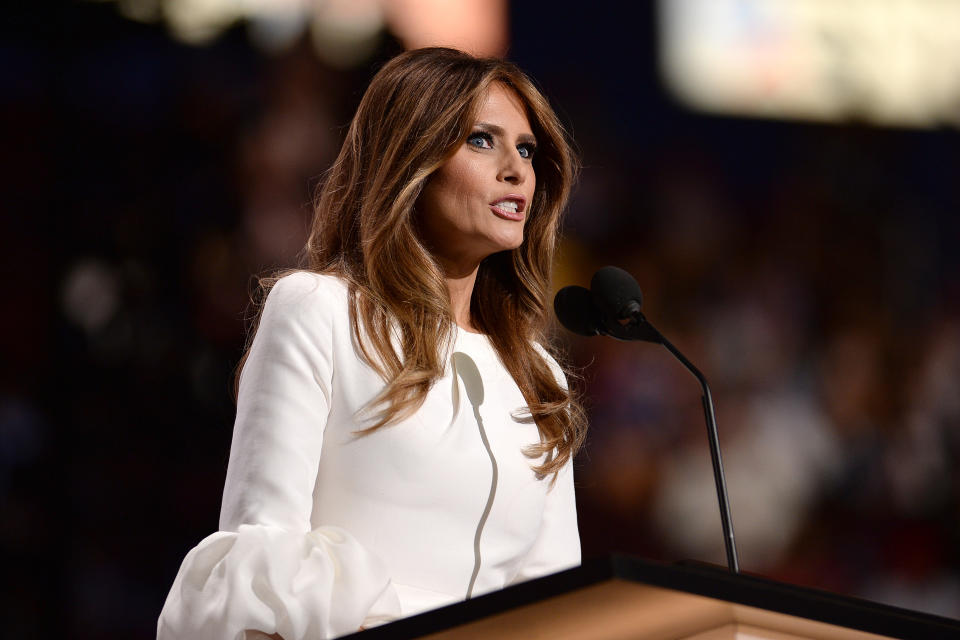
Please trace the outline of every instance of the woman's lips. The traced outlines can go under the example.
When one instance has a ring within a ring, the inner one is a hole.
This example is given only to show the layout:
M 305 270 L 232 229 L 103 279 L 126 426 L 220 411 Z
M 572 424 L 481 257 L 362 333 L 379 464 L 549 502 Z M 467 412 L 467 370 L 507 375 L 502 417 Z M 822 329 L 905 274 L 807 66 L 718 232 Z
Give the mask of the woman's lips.
M 524 214 L 518 211 L 505 210 L 490 204 L 490 208 L 493 213 L 498 216 L 505 219 L 515 221 L 522 221 L 524 218 Z
M 490 207 L 494 214 L 500 217 L 508 220 L 519 221 L 523 220 L 525 216 L 524 212 L 525 210 L 526 199 L 521 196 L 511 194 L 510 195 L 490 203 Z

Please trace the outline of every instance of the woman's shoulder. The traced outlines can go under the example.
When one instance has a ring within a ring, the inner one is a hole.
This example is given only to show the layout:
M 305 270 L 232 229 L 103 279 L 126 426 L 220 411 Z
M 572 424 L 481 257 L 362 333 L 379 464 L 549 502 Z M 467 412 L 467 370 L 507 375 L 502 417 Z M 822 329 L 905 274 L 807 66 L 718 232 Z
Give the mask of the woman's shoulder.
M 556 359 L 550 349 L 538 340 L 531 340 L 531 343 L 536 351 L 553 367 L 560 367 Z
M 554 375 L 558 383 L 565 387 L 567 386 L 567 379 L 563 368 L 548 348 L 535 339 L 532 343 L 534 348 L 547 363 Z
M 347 282 L 335 275 L 300 270 L 283 275 L 271 286 L 267 298 L 267 306 L 276 308 L 280 307 L 290 310 L 297 310 L 302 312 L 329 311 L 346 308 L 348 289 Z
M 277 279 L 270 289 L 270 295 L 285 299 L 304 298 L 333 295 L 345 298 L 348 290 L 348 285 L 343 279 L 335 275 L 301 270 L 288 273 Z

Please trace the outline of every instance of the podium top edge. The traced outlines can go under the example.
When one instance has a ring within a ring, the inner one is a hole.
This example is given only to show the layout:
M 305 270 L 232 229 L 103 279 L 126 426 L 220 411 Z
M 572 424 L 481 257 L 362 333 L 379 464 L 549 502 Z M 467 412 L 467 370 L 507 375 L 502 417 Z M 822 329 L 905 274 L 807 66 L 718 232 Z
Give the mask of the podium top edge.
M 381 638 L 414 638 L 434 633 L 613 580 L 621 580 L 715 599 L 879 635 L 912 640 L 960 638 L 960 621 L 952 619 L 820 590 L 785 583 L 749 574 L 733 574 L 723 567 L 693 562 L 666 564 L 619 554 L 586 560 L 581 566 L 537 579 L 510 586 L 469 600 L 395 621 L 386 625 L 343 637 L 370 640 Z
M 779 582 L 768 578 L 744 573 L 734 574 L 724 567 L 691 561 L 665 564 L 618 554 L 589 560 L 578 569 L 594 575 L 632 581 L 809 619 L 867 632 L 907 639 L 916 638 L 960 638 L 960 620 L 953 619 L 808 587 Z

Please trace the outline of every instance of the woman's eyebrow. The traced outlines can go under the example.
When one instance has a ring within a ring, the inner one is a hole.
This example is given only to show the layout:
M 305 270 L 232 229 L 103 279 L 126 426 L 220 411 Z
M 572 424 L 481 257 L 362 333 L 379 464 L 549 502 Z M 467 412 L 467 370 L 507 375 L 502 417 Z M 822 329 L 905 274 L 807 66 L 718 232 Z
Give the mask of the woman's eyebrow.
M 481 121 L 475 124 L 476 127 L 499 137 L 505 137 L 505 130 L 498 125 Z M 531 134 L 525 133 L 518 136 L 518 141 L 522 143 L 529 143 L 536 144 L 536 138 Z

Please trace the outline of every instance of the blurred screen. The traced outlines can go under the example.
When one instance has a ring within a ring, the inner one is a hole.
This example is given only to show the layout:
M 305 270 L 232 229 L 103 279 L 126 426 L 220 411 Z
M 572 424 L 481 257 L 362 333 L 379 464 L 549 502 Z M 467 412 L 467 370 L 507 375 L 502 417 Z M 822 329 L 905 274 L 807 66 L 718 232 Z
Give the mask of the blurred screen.
M 661 71 L 669 88 L 682 102 L 695 109 L 740 115 L 834 121 L 855 119 L 883 125 L 928 127 L 944 124 L 960 125 L 960 2 L 954 0 L 664 0 L 659 3 Z

